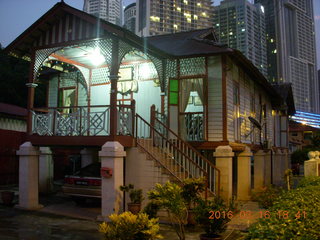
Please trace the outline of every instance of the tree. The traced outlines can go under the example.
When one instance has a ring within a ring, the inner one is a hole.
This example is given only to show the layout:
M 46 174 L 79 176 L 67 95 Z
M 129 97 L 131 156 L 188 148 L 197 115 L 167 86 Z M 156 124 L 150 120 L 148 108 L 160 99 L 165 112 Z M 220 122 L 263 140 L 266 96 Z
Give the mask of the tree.
M 25 84 L 28 82 L 29 70 L 30 63 L 24 60 L 10 56 L 6 55 L 0 43 L 0 82 L 1 86 L 0 91 L 0 102 L 11 104 L 23 107 L 27 107 L 27 88 Z M 40 105 L 44 105 L 41 103 L 45 102 L 45 85 L 41 84 L 38 88 L 35 97 L 35 106 Z

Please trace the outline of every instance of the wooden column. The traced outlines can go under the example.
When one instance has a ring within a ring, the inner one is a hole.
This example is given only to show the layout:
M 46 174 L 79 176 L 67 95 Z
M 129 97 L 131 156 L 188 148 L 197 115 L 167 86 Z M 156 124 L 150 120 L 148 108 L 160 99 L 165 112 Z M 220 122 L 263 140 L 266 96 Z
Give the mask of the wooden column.
M 110 113 L 111 111 L 110 118 L 110 135 L 112 136 L 116 136 L 117 134 L 117 127 L 118 129 L 117 122 L 118 124 L 117 117 L 118 114 L 117 109 L 117 82 L 119 78 L 118 74 L 119 68 L 119 43 L 118 39 L 112 39 L 112 60 L 110 72 L 110 76 L 109 76 L 111 83 L 110 104 Z
M 34 101 L 35 87 L 38 85 L 34 83 L 34 73 L 35 55 L 35 51 L 33 51 L 31 55 L 31 61 L 29 69 L 29 76 L 28 83 L 26 83 L 26 85 L 28 88 L 28 93 L 27 108 L 28 112 L 27 119 L 27 134 L 31 135 L 32 133 L 32 115 L 31 111 L 34 105 Z

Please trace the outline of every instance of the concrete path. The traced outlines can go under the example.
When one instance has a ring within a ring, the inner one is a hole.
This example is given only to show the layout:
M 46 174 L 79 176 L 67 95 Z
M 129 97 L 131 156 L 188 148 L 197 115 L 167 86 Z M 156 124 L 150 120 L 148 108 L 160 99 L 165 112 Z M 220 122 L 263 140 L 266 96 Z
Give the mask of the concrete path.
M 238 208 L 239 212 L 237 212 L 228 224 L 227 229 L 237 230 L 242 231 L 246 231 L 251 224 L 257 221 L 260 217 L 264 217 L 265 211 L 267 210 L 259 208 L 258 204 L 257 202 L 247 201 L 249 202 L 245 202 L 239 203 L 239 204 Z

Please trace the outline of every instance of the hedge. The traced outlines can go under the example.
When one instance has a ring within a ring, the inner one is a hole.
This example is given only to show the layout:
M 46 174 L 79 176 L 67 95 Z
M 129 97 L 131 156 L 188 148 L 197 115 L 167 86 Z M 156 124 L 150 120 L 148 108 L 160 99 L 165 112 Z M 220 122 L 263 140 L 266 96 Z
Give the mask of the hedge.
M 300 186 L 296 189 L 282 193 L 274 202 L 273 206 L 263 212 L 265 213 L 268 211 L 268 214 L 263 214 L 263 217 L 250 227 L 248 232 L 247 239 L 288 239 L 315 240 L 320 239 L 320 183 L 319 178 L 305 179 Z

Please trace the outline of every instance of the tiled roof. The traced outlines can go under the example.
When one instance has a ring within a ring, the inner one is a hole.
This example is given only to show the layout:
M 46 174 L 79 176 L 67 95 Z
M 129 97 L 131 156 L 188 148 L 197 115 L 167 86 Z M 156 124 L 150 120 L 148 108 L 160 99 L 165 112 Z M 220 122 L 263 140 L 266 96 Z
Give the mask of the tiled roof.
M 28 112 L 27 109 L 14 105 L 4 103 L 0 103 L 0 114 L 12 115 L 13 116 L 26 117 Z

